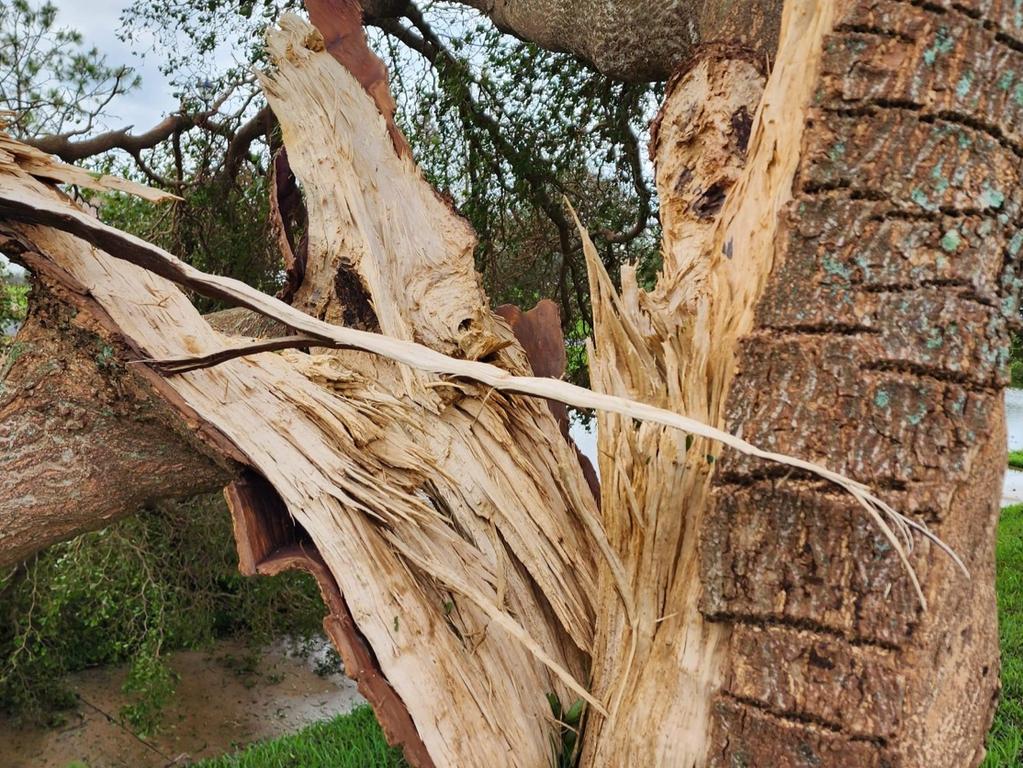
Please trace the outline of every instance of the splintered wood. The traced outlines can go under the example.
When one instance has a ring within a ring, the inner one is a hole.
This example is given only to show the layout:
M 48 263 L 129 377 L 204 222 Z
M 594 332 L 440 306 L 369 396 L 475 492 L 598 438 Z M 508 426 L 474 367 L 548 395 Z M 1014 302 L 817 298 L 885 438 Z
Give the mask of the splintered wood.
M 786 5 L 780 53 L 767 85 L 756 63 L 729 49 L 708 49 L 671 87 L 654 144 L 665 234 L 663 276 L 654 292 L 640 291 L 633 270 L 625 270 L 619 295 L 583 232 L 593 297 L 595 337 L 590 353 L 595 392 L 534 375 L 510 328 L 490 311 L 472 262 L 476 235 L 423 178 L 396 135 L 375 75 L 376 102 L 334 56 L 318 30 L 291 14 L 267 35 L 272 66 L 260 77 L 308 206 L 308 259 L 291 307 L 232 279 L 205 275 L 152 245 L 103 225 L 39 179 L 140 192 L 58 165 L 0 137 L 0 221 L 22 245 L 20 259 L 58 284 L 139 353 L 152 386 L 213 450 L 242 463 L 258 478 L 229 491 L 246 572 L 269 572 L 298 565 L 316 573 L 333 614 L 327 627 L 357 668 L 374 679 L 372 697 L 389 735 L 404 742 L 415 765 L 545 767 L 560 736 L 546 697 L 590 702 L 583 765 L 706 765 L 713 703 L 723 684 L 731 630 L 702 616 L 698 538 L 713 503 L 712 476 L 721 446 L 808 473 L 847 491 L 903 560 L 910 524 L 861 485 L 815 463 L 762 450 L 725 431 L 725 409 L 740 339 L 753 328 L 754 311 L 778 257 L 779 223 L 791 196 L 824 36 L 833 26 L 834 3 L 793 0 Z M 544 397 L 600 411 L 601 512 Z M 179 285 L 254 311 L 296 335 L 265 343 L 221 334 L 196 312 Z
M 270 482 L 323 557 L 382 671 L 402 699 L 436 765 L 486 765 L 498 754 L 507 765 L 540 766 L 549 759 L 552 730 L 547 692 L 568 703 L 585 695 L 583 660 L 592 640 L 593 545 L 587 530 L 596 528 L 595 502 L 552 415 L 542 400 L 513 398 L 468 384 L 448 383 L 363 353 L 326 351 L 319 354 L 262 354 L 167 379 L 189 408 L 243 454 L 249 464 Z M 330 209 L 311 205 L 311 251 L 324 258 L 344 258 L 365 284 L 384 329 L 401 339 L 418 338 L 465 357 L 489 355 L 515 373 L 529 371 L 509 329 L 489 314 L 472 265 L 472 233 L 431 191 L 410 162 L 397 158 L 380 115 L 353 77 L 328 55 L 305 47 L 319 33 L 292 16 L 270 42 L 277 61 L 267 85 L 288 136 L 305 123 L 304 143 L 331 160 L 309 174 L 301 148 L 291 154 L 311 200 L 329 198 Z M 160 358 L 209 353 L 230 343 L 206 324 L 174 284 L 53 229 L 23 225 L 18 231 L 71 282 L 84 286 L 147 357 Z M 15 197 L 68 207 L 60 196 L 21 172 Z M 306 113 L 275 100 L 273 83 L 284 83 Z M 379 162 L 394 181 L 366 171 Z M 387 198 L 371 196 L 380 183 Z
M 818 70 L 822 39 L 832 26 L 832 3 L 787 2 L 778 57 L 766 86 L 758 64 L 733 48 L 710 47 L 672 82 L 654 132 L 653 149 L 664 230 L 663 269 L 652 293 L 639 289 L 633 268 L 623 269 L 619 296 L 584 233 L 594 311 L 594 341 L 590 351 L 591 377 L 595 389 L 679 410 L 723 429 L 738 340 L 752 328 L 754 310 L 776 260 L 778 222 L 790 195 L 799 159 L 803 128 Z M 595 692 L 608 702 L 609 716 L 593 716 L 584 754 L 584 765 L 704 765 L 707 755 L 714 698 L 723 683 L 729 648 L 729 624 L 708 621 L 701 612 L 702 589 L 698 545 L 705 512 L 713 501 L 711 480 L 721 446 L 648 423 L 638 424 L 614 414 L 600 414 L 599 447 L 603 518 L 610 540 L 626 569 L 636 608 L 633 617 L 615 611 L 610 575 L 602 574 L 593 669 Z

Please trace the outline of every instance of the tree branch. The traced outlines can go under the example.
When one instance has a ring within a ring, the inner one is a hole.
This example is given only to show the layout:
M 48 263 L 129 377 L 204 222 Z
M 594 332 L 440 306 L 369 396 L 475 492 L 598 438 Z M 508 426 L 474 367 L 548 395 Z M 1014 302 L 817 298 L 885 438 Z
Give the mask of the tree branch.
M 484 109 L 466 87 L 462 95 L 462 117 L 485 131 L 497 150 L 516 168 L 520 169 L 535 204 L 550 220 L 558 232 L 559 249 L 565 262 L 571 262 L 580 248 L 575 244 L 574 229 L 566 216 L 560 201 L 553 198 L 547 186 L 553 186 L 564 192 L 556 178 L 545 171 L 545 163 L 527 150 L 518 148 L 507 138 L 498 121 Z M 449 52 L 414 3 L 408 3 L 404 13 L 421 35 L 418 35 L 394 20 L 380 22 L 379 26 L 420 54 L 435 67 L 446 63 L 456 69 L 462 77 L 480 86 L 465 63 Z M 563 314 L 562 320 L 566 327 L 572 320 L 571 305 L 567 301 L 566 285 L 562 284 Z M 579 309 L 584 312 L 585 304 L 580 298 Z M 569 270 L 575 271 L 574 264 L 569 263 Z
M 725 40 L 743 43 L 766 56 L 774 56 L 780 26 L 781 0 L 742 0 L 736 3 L 723 3 L 712 0 L 666 0 L 659 2 L 644 0 L 623 0 L 610 5 L 604 0 L 456 0 L 487 15 L 500 30 L 549 50 L 575 54 L 596 70 L 615 79 L 636 83 L 665 80 L 687 59 L 698 44 Z
M 21 561 L 45 546 L 106 525 L 160 498 L 186 498 L 221 488 L 233 478 L 239 468 L 228 461 L 215 461 L 147 383 L 144 369 L 128 370 L 117 362 L 138 354 L 75 308 L 93 304 L 86 291 L 73 297 L 46 274 L 42 259 L 17 238 L 0 231 L 0 245 L 5 253 L 36 269 L 30 312 L 6 358 L 0 355 L 0 500 L 0 568 Z
M 51 135 L 26 140 L 26 143 L 50 154 L 56 155 L 66 162 L 77 162 L 116 149 L 122 150 L 135 157 L 144 150 L 152 149 L 165 141 L 176 133 L 190 130 L 216 113 L 216 109 L 197 114 L 176 113 L 168 116 L 148 131 L 138 134 L 131 134 L 133 126 L 111 131 L 86 139 L 75 141 L 66 135 Z

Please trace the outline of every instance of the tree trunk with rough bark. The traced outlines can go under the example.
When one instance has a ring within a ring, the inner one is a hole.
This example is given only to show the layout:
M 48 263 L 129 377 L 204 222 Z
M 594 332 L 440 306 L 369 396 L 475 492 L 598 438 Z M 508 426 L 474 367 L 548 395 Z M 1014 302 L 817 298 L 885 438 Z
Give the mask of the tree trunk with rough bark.
M 147 244 L 102 226 L 51 187 L 73 172 L 10 142 L 0 157 L 0 232 L 4 250 L 28 267 L 36 280 L 32 314 L 4 368 L 0 438 L 9 447 L 0 464 L 0 559 L 9 561 L 149 499 L 227 483 L 243 573 L 305 568 L 317 577 L 330 612 L 325 626 L 392 739 L 415 766 L 547 766 L 565 742 L 547 699 L 589 702 L 577 742 L 582 766 L 959 767 L 979 764 L 999 685 L 992 548 L 1005 446 L 1002 401 L 1010 329 L 1018 312 L 1023 28 L 1009 3 L 786 2 L 769 73 L 762 52 L 734 44 L 699 45 L 669 87 L 653 143 L 664 233 L 664 265 L 656 290 L 643 292 L 628 269 L 617 291 L 586 240 L 595 325 L 590 361 L 595 394 L 532 377 L 523 345 L 489 309 L 473 267 L 474 233 L 420 177 L 392 120 L 393 104 L 358 28 L 359 8 L 346 0 L 309 2 L 316 29 L 291 15 L 268 38 L 273 67 L 262 81 L 305 196 L 309 225 L 290 307 L 229 280 L 202 275 Z M 551 408 L 529 394 L 599 408 L 600 508 Z M 175 283 L 254 310 L 205 321 Z M 929 533 L 951 546 L 971 573 L 965 577 Z M 126 471 L 145 475 L 134 488 L 113 481 Z M 910 518 L 886 517 L 885 502 Z M 108 406 L 82 405 L 95 392 Z

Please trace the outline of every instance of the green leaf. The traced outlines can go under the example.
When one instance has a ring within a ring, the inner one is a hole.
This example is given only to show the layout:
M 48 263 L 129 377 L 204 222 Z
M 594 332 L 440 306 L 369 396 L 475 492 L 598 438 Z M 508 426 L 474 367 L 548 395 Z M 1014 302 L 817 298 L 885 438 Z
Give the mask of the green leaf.
M 584 708 L 585 702 L 581 699 L 577 699 L 566 713 L 563 719 L 566 724 L 572 726 L 578 726 Z

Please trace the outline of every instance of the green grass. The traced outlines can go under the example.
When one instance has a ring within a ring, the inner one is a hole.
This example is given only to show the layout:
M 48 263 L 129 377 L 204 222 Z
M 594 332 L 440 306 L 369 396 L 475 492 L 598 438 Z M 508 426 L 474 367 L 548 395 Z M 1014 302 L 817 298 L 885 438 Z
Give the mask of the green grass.
M 1023 504 L 1004 508 L 1000 521 L 997 545 L 997 589 L 1002 658 L 1002 693 L 988 744 L 988 755 L 981 768 L 1019 768 L 1023 763 Z M 398 750 L 389 749 L 371 710 L 363 706 L 350 714 L 310 726 L 291 736 L 256 744 L 238 753 L 197 763 L 195 768 L 406 768 Z M 1018 453 L 1023 466 L 1023 452 Z
M 1008 466 L 1017 469 L 1023 469 L 1023 450 L 1008 451 Z
M 194 764 L 195 768 L 408 768 L 399 751 L 389 747 L 371 709 L 366 705 L 346 715 L 309 726 L 293 735 L 255 744 L 237 753 L 207 760 Z
M 1003 509 L 999 526 L 997 542 L 997 592 L 1002 659 L 1002 693 L 988 744 L 988 756 L 981 768 L 1016 768 L 1023 763 L 1023 505 L 1015 505 Z

